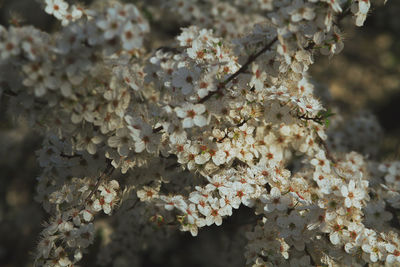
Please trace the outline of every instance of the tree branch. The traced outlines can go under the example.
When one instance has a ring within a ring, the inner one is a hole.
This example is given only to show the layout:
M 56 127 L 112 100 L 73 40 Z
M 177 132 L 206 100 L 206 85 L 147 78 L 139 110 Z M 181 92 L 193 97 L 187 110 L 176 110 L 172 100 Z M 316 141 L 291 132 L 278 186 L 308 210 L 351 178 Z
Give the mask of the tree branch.
M 115 169 L 112 165 L 111 162 L 111 160 L 107 160 L 108 162 L 106 169 L 103 172 L 98 178 L 94 188 L 93 189 L 85 200 L 84 202 L 84 206 L 87 202 L 89 202 L 94 193 L 96 192 L 101 183 L 104 178 L 111 175 Z
M 249 57 L 245 63 L 242 67 L 230 76 L 223 82 L 219 84 L 217 90 L 209 93 L 208 95 L 201 99 L 198 103 L 203 103 L 209 99 L 214 95 L 220 92 L 227 84 L 238 76 L 246 71 L 249 65 L 255 61 L 258 57 L 270 49 L 272 46 L 278 39 L 279 38 L 275 37 L 258 52 L 254 54 L 249 56 Z

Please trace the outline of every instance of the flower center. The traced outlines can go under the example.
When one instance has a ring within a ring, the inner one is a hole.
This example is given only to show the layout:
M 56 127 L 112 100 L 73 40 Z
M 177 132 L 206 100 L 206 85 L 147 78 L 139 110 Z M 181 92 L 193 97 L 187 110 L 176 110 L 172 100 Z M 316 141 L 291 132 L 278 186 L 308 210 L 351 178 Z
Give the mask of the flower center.
M 193 110 L 188 110 L 187 113 L 187 117 L 194 118 L 196 115 L 195 111 Z

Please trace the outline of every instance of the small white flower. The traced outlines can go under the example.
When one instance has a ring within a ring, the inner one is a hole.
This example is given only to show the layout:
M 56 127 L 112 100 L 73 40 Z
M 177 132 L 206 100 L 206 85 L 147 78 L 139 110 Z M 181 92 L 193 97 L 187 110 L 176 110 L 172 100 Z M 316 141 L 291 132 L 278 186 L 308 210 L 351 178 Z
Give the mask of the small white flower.
M 183 95 L 187 95 L 191 93 L 194 87 L 194 84 L 197 80 L 199 75 L 197 70 L 193 71 L 185 67 L 181 67 L 173 73 L 172 80 L 172 85 L 176 87 L 181 88 Z
M 325 153 L 323 150 L 319 150 L 317 154 L 315 156 L 310 162 L 314 167 L 315 165 L 316 170 L 320 170 L 326 173 L 330 173 L 331 168 L 330 167 L 330 163 L 326 157 Z
M 53 265 L 58 266 L 64 267 L 71 266 L 72 263 L 71 262 L 68 257 L 68 253 L 66 253 L 62 247 L 58 247 L 54 252 L 55 254 L 55 258 L 59 260 L 56 261 L 57 265 L 56 263 L 55 265 L 53 261 Z
M 283 196 L 282 197 L 281 192 L 278 188 L 274 187 L 273 187 L 268 195 L 264 195 L 261 199 L 264 204 L 265 202 L 264 210 L 267 212 L 272 212 L 276 209 L 280 211 L 286 211 L 289 206 L 291 202 L 290 198 L 287 195 Z
M 104 37 L 107 41 L 108 40 L 112 39 L 119 34 L 120 34 L 121 28 L 121 22 L 118 18 L 117 10 L 114 8 L 109 8 L 107 11 L 107 15 L 106 17 L 102 19 L 97 21 L 96 25 L 102 30 L 104 31 Z
M 222 224 L 222 219 L 219 203 L 220 202 L 215 199 L 213 199 L 208 207 L 208 204 L 205 208 L 203 215 L 206 216 L 206 222 L 207 226 L 209 226 L 215 223 L 218 227 L 219 226 Z
M 165 202 L 164 207 L 167 210 L 172 210 L 175 208 L 177 208 L 181 210 L 185 210 L 187 207 L 187 205 L 183 197 L 179 195 L 175 195 L 177 196 L 160 196 L 160 199 Z
M 67 15 L 68 3 L 67 3 L 62 0 L 47 0 L 45 1 L 46 3 L 45 12 L 51 15 L 55 15 L 53 16 L 60 20 L 61 20 Z
M 136 25 L 133 24 L 129 21 L 123 28 L 121 36 L 122 44 L 124 49 L 129 51 L 130 50 L 140 48 L 142 44 L 142 37 L 137 34 L 140 33 L 140 28 Z
M 305 224 L 305 220 L 295 211 L 293 211 L 287 216 L 279 216 L 276 221 L 277 225 L 281 228 L 281 236 L 284 238 L 292 236 L 297 240 L 300 236 Z
M 143 188 L 137 191 L 137 195 L 140 200 L 143 201 L 149 201 L 155 198 L 158 198 L 158 194 L 159 188 L 154 188 L 146 186 L 143 187 Z
M 202 104 L 196 104 L 186 103 L 181 107 L 177 107 L 176 106 L 175 111 L 179 118 L 182 118 L 183 120 L 182 124 L 183 128 L 190 128 L 194 126 L 195 125 L 199 127 L 203 127 L 203 126 L 207 125 L 207 119 L 202 115 L 206 110 L 205 106 Z
M 303 1 L 304 0 L 296 0 L 291 6 L 291 11 L 290 9 L 289 13 L 291 16 L 291 20 L 294 22 L 298 22 L 304 19 L 307 20 L 313 20 L 315 17 L 315 13 L 313 9 L 305 4 Z
M 130 149 L 133 145 L 130 136 L 130 131 L 126 128 L 121 128 L 117 129 L 116 134 L 112 136 L 108 139 L 108 144 L 109 146 L 115 148 L 115 146 L 118 150 L 118 153 L 122 156 L 128 156 Z
M 351 180 L 348 185 L 349 186 L 343 185 L 341 188 L 341 193 L 344 198 L 345 196 L 345 205 L 348 209 L 349 208 L 353 206 L 360 209 L 362 207 L 361 202 L 363 199 L 365 194 L 363 190 L 359 188 L 356 188 L 356 183 L 352 180 Z
M 249 84 L 250 87 L 254 87 L 256 91 L 261 91 L 264 87 L 264 83 L 267 78 L 267 74 L 259 65 L 255 64 L 253 64 L 252 67 L 252 75 Z
M 13 34 L 14 32 L 14 28 L 11 28 L 9 33 L 8 35 L 6 31 L 2 31 L 2 28 L 0 28 L 0 58 L 2 59 L 6 59 L 10 57 L 11 56 L 17 56 L 21 51 L 20 46 L 21 46 L 19 37 L 17 34 Z M 4 39 L 3 41 L 3 37 L 4 35 Z
M 91 211 L 86 209 L 84 211 L 83 209 L 80 213 L 82 214 L 83 218 L 86 222 L 88 222 L 92 221 L 94 216 L 93 215 Z
M 191 47 L 192 45 L 193 40 L 197 37 L 198 33 L 198 29 L 196 26 L 192 26 L 188 28 L 184 28 L 182 32 L 177 38 L 180 44 L 180 46 L 185 47 Z

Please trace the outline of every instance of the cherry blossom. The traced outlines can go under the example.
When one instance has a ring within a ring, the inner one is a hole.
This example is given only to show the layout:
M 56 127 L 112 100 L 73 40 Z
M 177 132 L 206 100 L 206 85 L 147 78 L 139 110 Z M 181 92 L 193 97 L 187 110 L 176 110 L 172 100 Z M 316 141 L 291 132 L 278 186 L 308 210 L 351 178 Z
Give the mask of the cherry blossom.
M 65 15 L 66 16 L 69 4 L 62 0 L 45 0 L 46 4 L 46 6 L 45 10 L 47 14 L 53 15 L 58 19 L 63 19 Z
M 201 104 L 196 104 L 186 103 L 181 107 L 177 107 L 176 106 L 175 111 L 178 116 L 178 117 L 183 119 L 182 124 L 183 128 L 190 128 L 194 126 L 195 125 L 199 127 L 204 127 L 207 123 L 207 119 L 202 114 L 206 112 L 206 108 L 205 106 Z
M 362 201 L 364 197 L 364 193 L 362 189 L 356 188 L 356 184 L 354 180 L 351 180 L 347 186 L 343 185 L 340 190 L 343 197 L 345 197 L 345 204 L 347 208 L 349 208 L 353 206 L 357 208 L 361 208 L 362 204 L 361 200 Z
M 263 203 L 265 203 L 264 210 L 267 212 L 273 212 L 275 209 L 281 211 L 287 210 L 291 201 L 289 197 L 287 196 L 283 196 L 282 197 L 281 192 L 278 188 L 274 187 L 273 187 L 268 195 L 264 195 L 262 199 Z

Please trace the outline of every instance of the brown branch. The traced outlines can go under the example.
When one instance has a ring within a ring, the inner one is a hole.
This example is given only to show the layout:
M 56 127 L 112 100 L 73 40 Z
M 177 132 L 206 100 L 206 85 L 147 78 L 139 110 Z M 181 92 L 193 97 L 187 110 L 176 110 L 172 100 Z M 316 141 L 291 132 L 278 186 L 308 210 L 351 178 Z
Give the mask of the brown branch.
M 12 91 L 8 89 L 4 89 L 2 93 L 7 96 L 10 97 L 18 97 L 19 95 L 19 94 Z M 43 105 L 47 105 L 48 104 L 47 101 L 42 100 L 37 98 L 34 98 L 34 102 L 37 104 Z
M 224 137 L 221 138 L 216 140 L 217 143 L 222 143 L 224 139 L 227 139 L 225 138 L 229 136 L 225 133 Z
M 14 92 L 9 90 L 5 90 L 4 89 L 3 94 L 11 97 L 15 97 L 18 95 Z
M 305 114 L 301 114 L 303 115 L 298 115 L 298 118 L 302 120 L 309 121 L 313 121 L 319 124 L 322 124 L 322 122 L 324 118 L 321 114 L 321 116 L 311 117 L 309 117 Z
M 324 150 L 325 150 L 327 159 L 329 159 L 332 163 L 336 165 L 337 164 L 337 160 L 336 159 L 331 153 L 329 148 L 327 144 L 322 138 L 317 135 L 317 137 L 319 144 L 323 146 Z
M 242 126 L 250 120 L 250 118 L 246 118 L 248 119 L 242 119 L 244 120 L 235 126 L 237 127 L 241 127 Z
M 153 133 L 155 133 L 160 132 L 163 128 L 163 126 L 159 126 L 159 127 L 153 129 Z
M 108 163 L 106 168 L 103 172 L 98 178 L 94 188 L 93 189 L 85 200 L 84 202 L 84 206 L 87 202 L 89 202 L 94 193 L 95 193 L 100 185 L 100 184 L 104 178 L 111 175 L 115 169 L 112 165 L 111 162 L 111 160 L 108 160 Z
M 64 153 L 61 153 L 60 155 L 61 157 L 70 159 L 75 158 L 80 158 L 83 156 L 79 155 L 68 155 Z
M 245 64 L 238 70 L 230 76 L 224 81 L 219 84 L 217 90 L 209 93 L 208 95 L 201 99 L 198 103 L 203 103 L 209 99 L 214 95 L 220 92 L 227 84 L 238 76 L 246 71 L 249 65 L 255 61 L 258 57 L 270 49 L 272 46 L 278 39 L 279 38 L 275 37 L 258 52 L 252 55 L 250 55 Z

